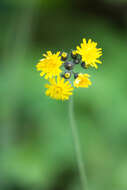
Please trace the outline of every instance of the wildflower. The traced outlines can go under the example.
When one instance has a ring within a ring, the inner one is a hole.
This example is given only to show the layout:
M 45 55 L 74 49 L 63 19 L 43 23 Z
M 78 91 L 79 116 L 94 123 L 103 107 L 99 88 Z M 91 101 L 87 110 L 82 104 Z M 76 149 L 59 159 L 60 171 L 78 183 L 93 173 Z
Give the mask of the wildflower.
M 61 55 L 62 60 L 64 61 L 68 58 L 68 54 L 65 52 L 64 51 Z
M 78 74 L 74 82 L 74 86 L 78 88 L 80 87 L 83 88 L 88 88 L 88 86 L 92 84 L 89 78 L 90 76 L 87 74 L 80 74 L 82 73 Z
M 57 54 L 52 54 L 52 52 L 51 51 L 47 51 L 47 54 L 43 54 L 43 56 L 46 58 L 41 59 L 39 63 L 37 65 L 37 67 L 36 65 L 38 71 L 41 71 L 40 75 L 43 76 L 45 75 L 45 79 L 48 79 L 56 76 L 60 76 L 59 75 L 61 72 L 60 66 L 61 66 L 63 62 L 61 60 L 60 52 L 55 53 Z
M 71 72 L 66 71 L 63 75 L 64 78 L 66 79 L 70 79 L 71 75 Z
M 57 79 L 53 78 L 49 80 L 50 84 L 46 84 L 45 87 L 47 88 L 46 93 L 46 95 L 51 97 L 52 99 L 61 100 L 68 100 L 70 95 L 72 95 L 73 88 L 69 82 L 70 81 L 65 81 L 65 79 L 63 78 L 58 77 Z
M 100 48 L 95 47 L 97 46 L 97 43 L 93 42 L 92 41 L 90 38 L 87 44 L 86 39 L 83 39 L 83 43 L 81 43 L 81 47 L 79 46 L 77 46 L 77 52 L 80 56 L 81 54 L 82 60 L 82 61 L 86 63 L 86 67 L 90 67 L 88 66 L 95 67 L 97 70 L 98 66 L 96 63 L 102 64 L 100 63 L 103 63 L 99 60 L 97 59 L 101 57 L 99 56 L 102 56 L 102 49 Z
M 73 59 L 76 59 L 77 57 L 77 51 L 76 50 L 72 50 L 71 55 Z
M 101 64 L 102 62 L 98 59 L 100 58 L 102 54 L 102 50 L 101 48 L 97 48 L 97 43 L 93 42 L 90 38 L 87 43 L 85 38 L 81 44 L 81 45 L 76 47 L 76 50 L 72 50 L 69 54 L 65 52 L 58 52 L 55 54 L 48 50 L 46 54 L 43 54 L 44 58 L 40 60 L 40 62 L 36 65 L 38 71 L 41 71 L 40 75 L 42 76 L 50 82 L 44 86 L 47 88 L 45 94 L 53 99 L 60 100 L 68 100 L 69 98 L 73 93 L 73 91 L 74 87 L 79 88 L 87 88 L 92 84 L 90 80 L 90 76 L 87 74 L 79 73 L 78 69 L 80 65 L 82 69 L 82 70 L 87 69 L 91 66 L 91 67 L 95 67 L 97 69 L 98 66 L 97 63 Z M 72 83 L 74 85 L 71 85 L 71 82 L 74 78 L 74 80 Z

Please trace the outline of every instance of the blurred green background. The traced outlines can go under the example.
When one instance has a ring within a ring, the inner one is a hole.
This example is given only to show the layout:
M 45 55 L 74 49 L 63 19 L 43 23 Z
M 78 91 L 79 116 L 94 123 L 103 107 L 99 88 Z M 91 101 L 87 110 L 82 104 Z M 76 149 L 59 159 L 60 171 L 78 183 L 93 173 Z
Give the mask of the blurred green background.
M 80 43 L 83 37 L 90 38 L 98 42 L 98 46 L 103 48 L 103 65 L 100 65 L 98 70 L 91 70 L 90 72 L 93 85 L 88 89 L 79 89 L 74 91 L 75 115 L 79 133 L 88 180 L 90 190 L 127 190 L 127 82 L 127 1 L 125 0 L 61 0 L 0 0 L 0 103 L 0 190 L 77 190 L 81 189 L 70 126 L 69 127 L 68 102 L 61 102 L 50 99 L 44 95 L 44 82 L 36 70 L 35 65 L 41 57 L 42 53 L 48 50 L 56 51 L 61 50 L 68 51 Z

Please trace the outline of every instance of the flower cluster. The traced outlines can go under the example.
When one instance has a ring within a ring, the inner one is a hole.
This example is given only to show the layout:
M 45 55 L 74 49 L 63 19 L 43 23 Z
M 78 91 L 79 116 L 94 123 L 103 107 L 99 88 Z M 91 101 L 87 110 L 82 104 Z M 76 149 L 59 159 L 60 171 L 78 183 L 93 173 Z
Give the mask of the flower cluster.
M 47 51 L 47 53 L 42 55 L 44 58 L 40 60 L 38 64 L 36 66 L 37 70 L 40 71 L 40 76 L 43 76 L 48 82 L 49 83 L 45 85 L 46 89 L 47 89 L 45 94 L 50 97 L 54 99 L 61 100 L 68 100 L 69 98 L 73 93 L 74 87 L 79 88 L 87 88 L 92 84 L 90 80 L 90 75 L 82 73 L 78 73 L 74 71 L 77 65 L 81 65 L 82 69 L 87 69 L 91 67 L 95 67 L 97 70 L 98 66 L 97 63 L 101 64 L 102 63 L 99 59 L 102 54 L 102 50 L 101 48 L 97 48 L 97 43 L 91 41 L 93 40 L 89 39 L 87 44 L 86 39 L 83 39 L 83 44 L 82 42 L 80 46 L 77 46 L 75 50 L 72 50 L 70 56 L 68 53 L 64 52 L 58 52 L 54 54 L 50 51 Z M 73 82 L 72 80 L 72 75 L 74 80 Z

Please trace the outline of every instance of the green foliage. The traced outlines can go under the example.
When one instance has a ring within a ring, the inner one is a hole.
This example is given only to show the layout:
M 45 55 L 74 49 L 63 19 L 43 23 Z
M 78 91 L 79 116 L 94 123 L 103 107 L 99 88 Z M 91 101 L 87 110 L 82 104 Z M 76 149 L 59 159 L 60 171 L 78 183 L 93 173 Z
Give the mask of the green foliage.
M 42 6 L 44 7 L 42 8 L 48 8 L 48 9 L 56 6 L 57 5 L 61 5 L 61 2 L 63 5 L 63 0 L 62 1 L 56 0 L 50 1 L 52 0 L 26 0 L 28 1 L 24 0 L 20 1 L 14 0 L 8 1 L 10 0 L 4 0 L 3 3 L 10 6 L 16 6 L 21 8 L 22 7 L 26 7 L 30 6 L 28 7 L 35 6 L 39 6 L 37 7 Z

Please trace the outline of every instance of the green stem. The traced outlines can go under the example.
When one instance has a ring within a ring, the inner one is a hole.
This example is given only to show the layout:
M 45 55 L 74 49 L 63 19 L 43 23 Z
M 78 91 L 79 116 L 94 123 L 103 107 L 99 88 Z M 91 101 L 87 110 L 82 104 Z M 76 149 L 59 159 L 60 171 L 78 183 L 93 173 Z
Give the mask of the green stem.
M 76 124 L 74 116 L 74 107 L 73 96 L 72 96 L 69 101 L 69 116 L 70 122 L 72 133 L 73 140 L 75 149 L 76 156 L 78 167 L 80 177 L 82 188 L 82 190 L 88 190 L 87 180 L 87 176 L 86 176 L 84 164 L 83 159 L 82 153 L 81 151 L 79 138 Z

